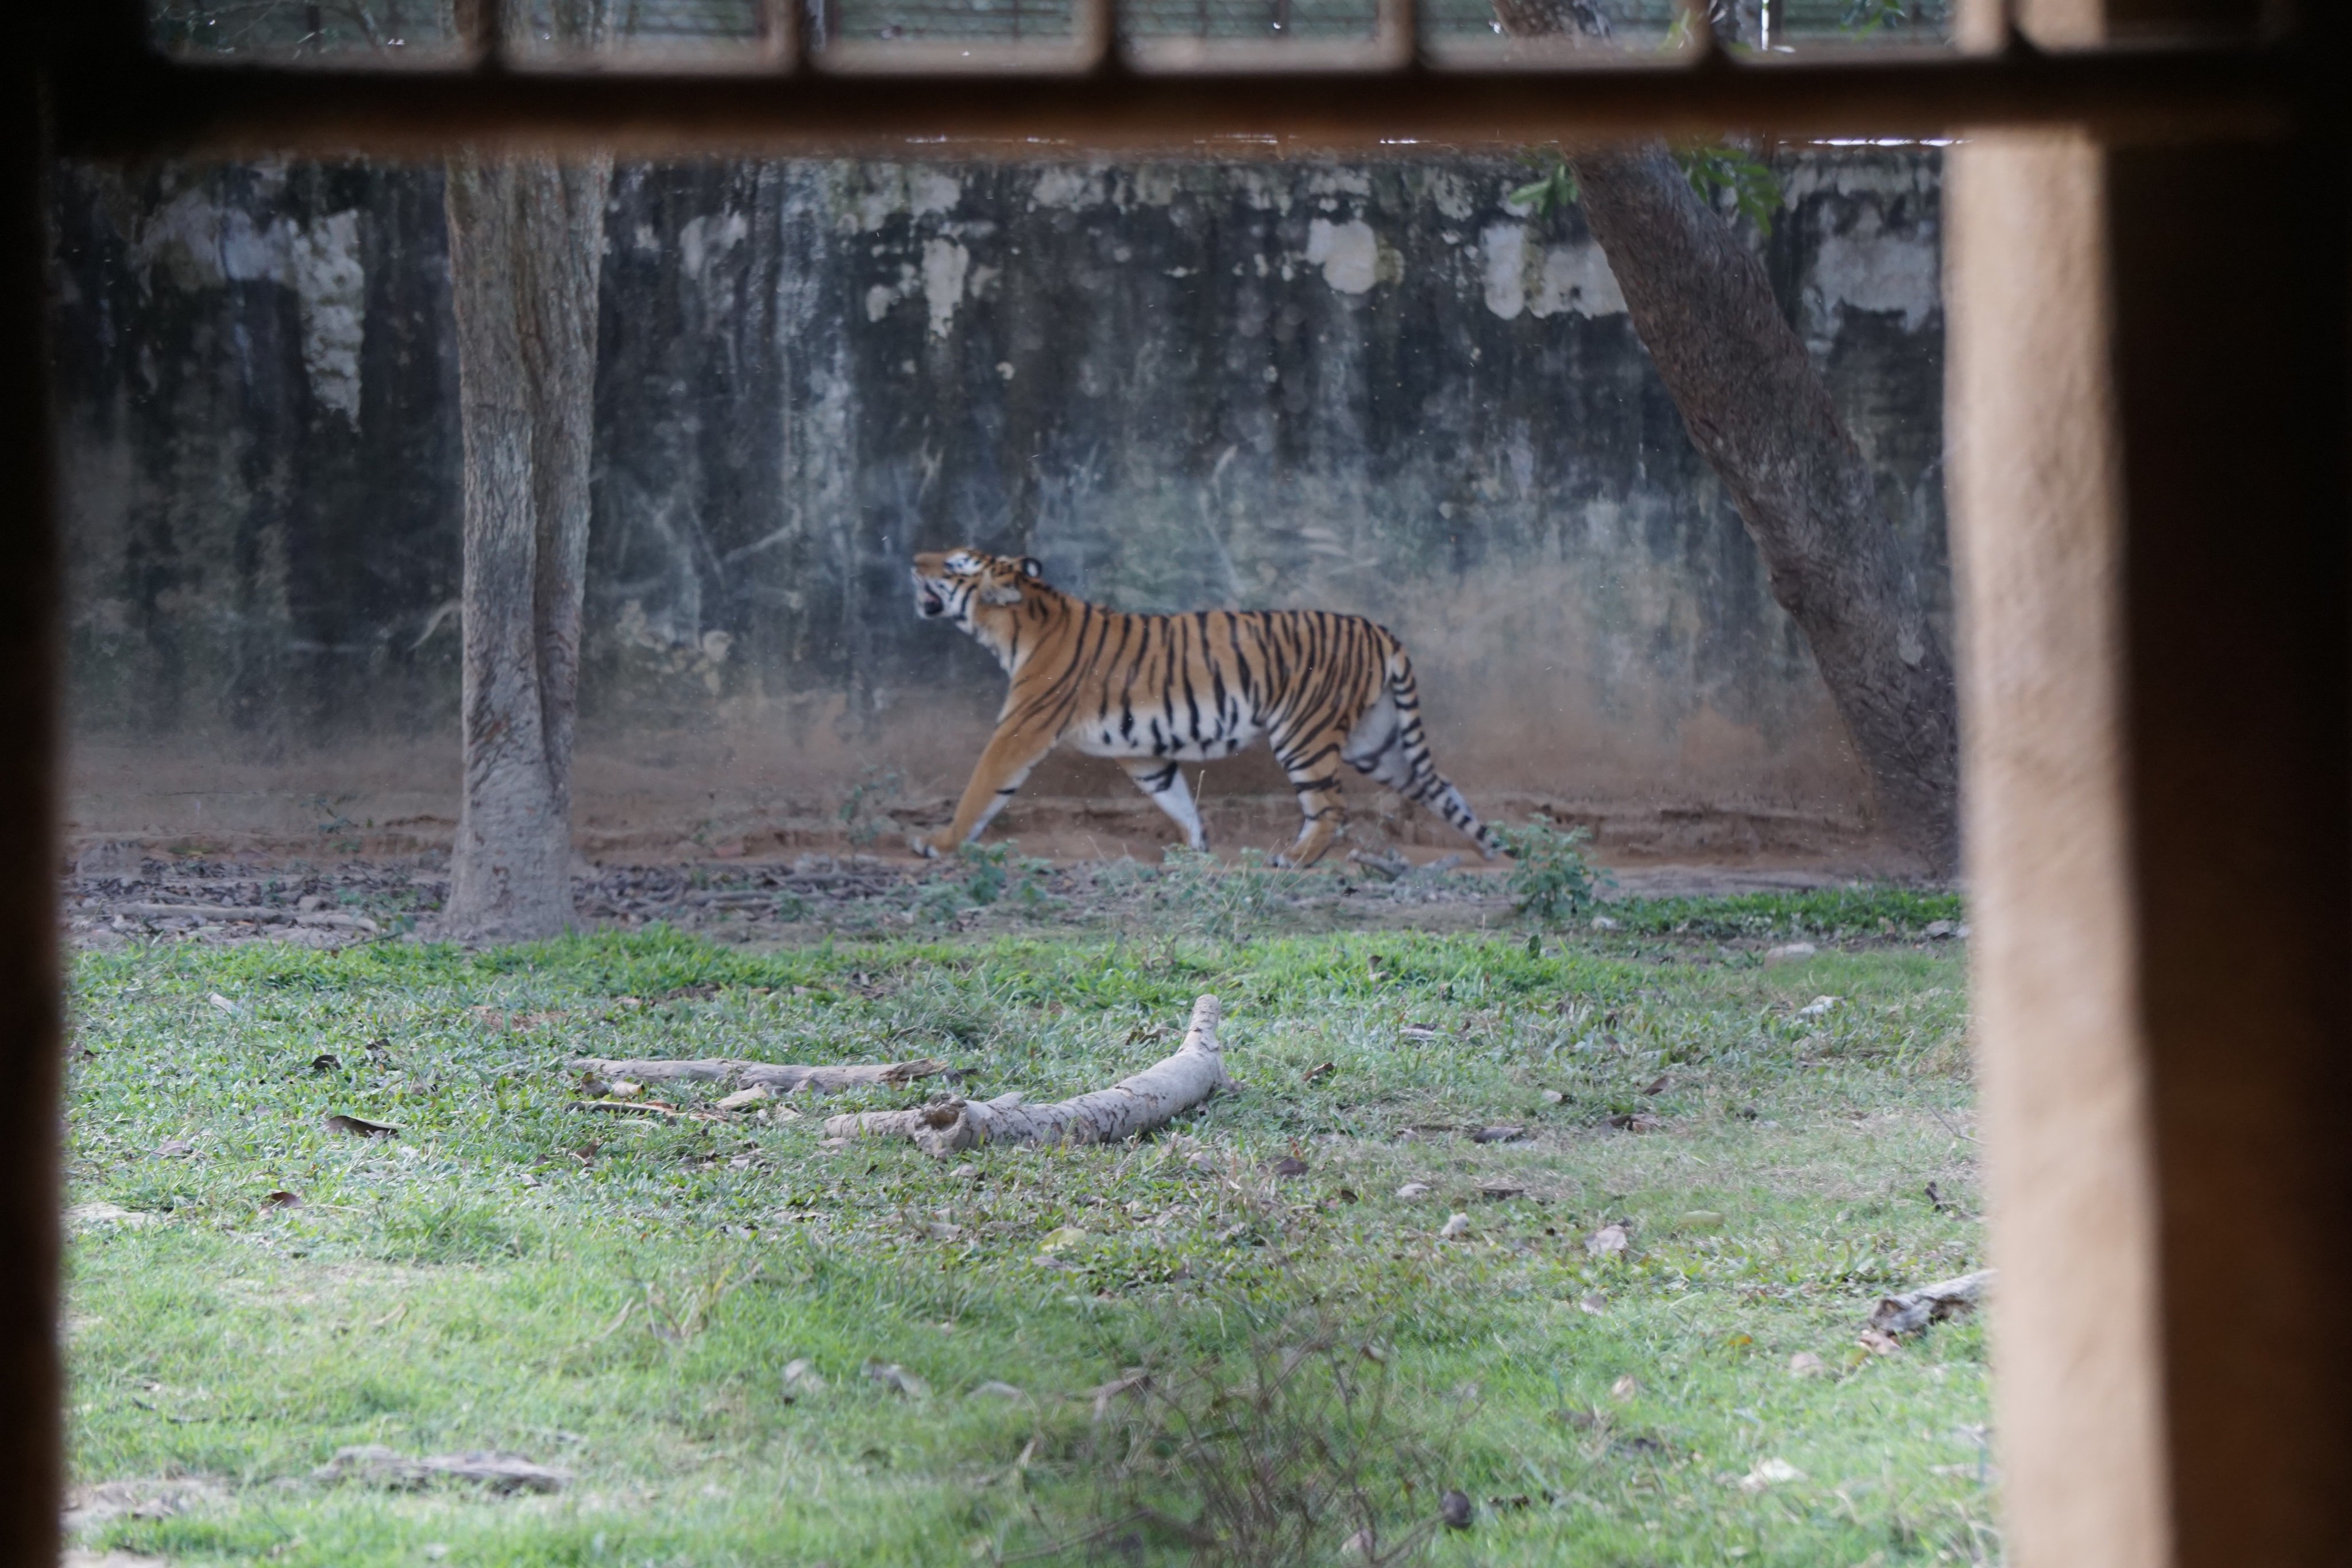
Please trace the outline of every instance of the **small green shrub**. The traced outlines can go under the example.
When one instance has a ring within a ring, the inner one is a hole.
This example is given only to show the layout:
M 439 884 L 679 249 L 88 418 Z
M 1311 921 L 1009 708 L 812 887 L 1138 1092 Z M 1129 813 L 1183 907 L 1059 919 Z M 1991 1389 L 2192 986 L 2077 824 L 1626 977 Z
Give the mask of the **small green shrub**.
M 1009 867 L 1014 846 L 1010 841 L 991 845 L 967 843 L 959 851 L 959 858 L 969 870 L 961 884 L 964 894 L 974 906 L 984 908 L 996 902 L 1005 890 L 1011 875 Z
M 1495 826 L 1493 831 L 1515 861 L 1507 882 L 1521 912 L 1544 922 L 1556 923 L 1571 917 L 1596 901 L 1601 889 L 1614 883 L 1607 871 L 1591 867 L 1580 847 L 1591 838 L 1590 831 L 1580 826 L 1564 829 L 1539 814 L 1523 826 Z
M 898 824 L 887 814 L 886 803 L 903 795 L 906 781 L 900 770 L 893 766 L 866 766 L 835 813 L 851 847 L 864 848 L 897 828 Z

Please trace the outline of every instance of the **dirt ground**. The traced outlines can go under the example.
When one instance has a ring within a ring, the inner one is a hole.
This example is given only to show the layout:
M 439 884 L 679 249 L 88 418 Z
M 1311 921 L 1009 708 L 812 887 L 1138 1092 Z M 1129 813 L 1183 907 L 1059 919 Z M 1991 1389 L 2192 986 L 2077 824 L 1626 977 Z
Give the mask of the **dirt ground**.
M 624 930 L 655 923 L 721 939 L 785 944 L 855 935 L 1171 921 L 1206 926 L 1277 922 L 1297 931 L 1408 927 L 1433 931 L 1487 928 L 1512 917 L 1507 864 L 1488 865 L 1448 852 L 1355 852 L 1303 873 L 1262 868 L 1229 877 L 1205 868 L 1172 873 L 1137 858 L 1020 860 L 1005 850 L 982 861 L 926 862 L 907 855 L 805 853 L 789 859 L 715 858 L 656 864 L 575 867 L 575 903 L 585 926 Z M 86 847 L 60 879 L 62 931 L 70 944 L 96 950 L 159 938 L 215 943 L 275 940 L 320 947 L 431 934 L 449 886 L 446 854 L 385 858 L 172 855 L 128 844 Z M 1849 883 L 1852 872 L 1822 866 L 1634 864 L 1612 869 L 1615 896 L 1664 897 L 1801 889 Z

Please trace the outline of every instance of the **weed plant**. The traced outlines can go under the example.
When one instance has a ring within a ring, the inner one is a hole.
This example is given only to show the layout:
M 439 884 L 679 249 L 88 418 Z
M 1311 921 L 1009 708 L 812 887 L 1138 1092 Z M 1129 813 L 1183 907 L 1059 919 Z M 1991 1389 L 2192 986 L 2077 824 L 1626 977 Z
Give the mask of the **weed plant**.
M 1557 925 L 1590 907 L 1614 880 L 1606 870 L 1593 868 L 1580 847 L 1591 839 L 1590 830 L 1580 827 L 1562 829 L 1546 816 L 1535 815 L 1522 826 L 1495 825 L 1493 831 L 1513 860 L 1507 882 L 1520 912 L 1540 922 Z

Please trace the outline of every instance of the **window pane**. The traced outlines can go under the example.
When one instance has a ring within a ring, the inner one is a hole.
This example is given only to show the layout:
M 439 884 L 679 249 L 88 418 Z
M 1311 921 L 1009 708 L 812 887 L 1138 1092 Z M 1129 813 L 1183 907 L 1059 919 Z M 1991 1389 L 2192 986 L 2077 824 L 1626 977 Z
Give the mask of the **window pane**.
M 338 64 L 362 63 L 370 58 L 439 54 L 457 41 L 453 0 L 150 0 L 151 37 L 168 52 L 188 55 L 315 58 Z

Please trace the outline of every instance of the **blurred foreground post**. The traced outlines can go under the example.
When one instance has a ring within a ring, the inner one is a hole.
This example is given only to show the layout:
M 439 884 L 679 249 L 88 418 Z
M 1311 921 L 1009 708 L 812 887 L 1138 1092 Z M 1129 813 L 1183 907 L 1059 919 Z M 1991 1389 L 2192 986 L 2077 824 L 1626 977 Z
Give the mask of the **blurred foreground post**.
M 1953 516 L 1963 636 L 1969 858 L 1991 1234 L 1996 1423 L 2006 1495 L 2007 1560 L 2017 1568 L 2317 1568 L 2352 1559 L 2352 536 L 2346 473 L 2347 297 L 2345 27 L 2337 7 L 2305 7 L 2315 79 L 2292 135 L 2202 146 L 2104 147 L 2079 132 L 2000 132 L 1954 151 L 1948 202 Z

